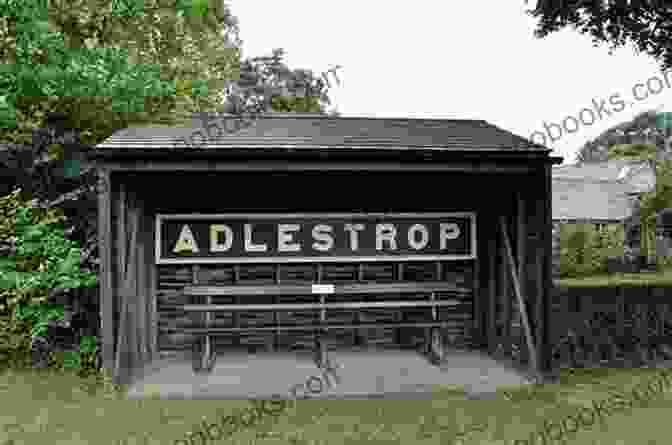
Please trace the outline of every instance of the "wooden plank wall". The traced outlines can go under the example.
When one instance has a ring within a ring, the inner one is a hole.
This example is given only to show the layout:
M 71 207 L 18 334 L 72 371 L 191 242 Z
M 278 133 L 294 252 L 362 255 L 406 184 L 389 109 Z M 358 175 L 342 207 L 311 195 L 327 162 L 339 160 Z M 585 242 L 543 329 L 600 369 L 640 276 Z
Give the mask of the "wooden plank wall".
M 321 281 L 330 283 L 416 281 L 446 280 L 471 289 L 474 283 L 473 262 L 452 262 L 363 263 L 322 264 L 319 279 L 316 264 L 293 264 L 219 265 L 201 264 L 198 269 L 198 283 L 216 285 L 246 284 L 251 285 L 282 283 L 313 283 Z M 166 307 L 188 303 L 180 291 L 182 287 L 193 282 L 192 267 L 188 265 L 159 265 L 157 302 L 159 327 L 159 349 L 162 354 L 188 350 L 193 337 L 180 331 L 192 321 L 185 312 Z M 217 348 L 234 348 L 238 346 L 250 350 L 267 350 L 276 347 L 286 350 L 296 349 L 301 350 L 312 348 L 314 339 L 311 333 L 281 332 L 277 335 L 272 332 L 254 333 L 237 336 L 233 334 L 218 336 L 215 343 Z M 390 328 L 361 329 L 357 336 L 352 330 L 333 334 L 338 346 L 353 347 L 358 343 L 373 344 L 382 347 L 414 346 L 425 339 L 422 329 L 404 329 L 402 333 Z M 241 314 L 239 320 L 234 320 L 231 314 L 217 314 L 214 325 L 219 326 L 273 324 L 276 317 L 280 323 L 300 325 L 317 321 L 318 311 L 279 311 Z M 430 309 L 422 309 L 403 311 L 391 309 L 373 309 L 356 311 L 329 310 L 326 319 L 338 322 L 354 322 L 399 321 L 403 318 L 408 321 L 429 321 Z M 465 331 L 472 319 L 473 294 L 464 298 L 464 303 L 455 307 L 438 308 L 439 320 L 455 322 L 445 331 L 456 336 L 465 344 L 471 341 Z M 315 297 L 264 296 L 260 297 L 246 297 L 245 303 L 270 304 L 274 302 L 315 302 Z M 410 295 L 369 295 L 367 300 L 408 299 Z M 229 304 L 235 301 L 231 297 L 214 297 L 213 304 Z M 334 296 L 329 301 L 345 301 L 362 297 Z M 447 293 L 438 295 L 439 299 L 452 298 L 456 296 Z

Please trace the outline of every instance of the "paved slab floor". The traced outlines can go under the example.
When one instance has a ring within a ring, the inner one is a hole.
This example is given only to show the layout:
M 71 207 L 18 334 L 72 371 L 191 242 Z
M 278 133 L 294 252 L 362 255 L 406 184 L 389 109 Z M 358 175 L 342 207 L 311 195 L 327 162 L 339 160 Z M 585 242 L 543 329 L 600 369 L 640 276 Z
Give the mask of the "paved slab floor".
M 314 390 L 310 397 L 337 398 L 381 398 L 429 397 L 437 385 L 464 389 L 468 396 L 477 397 L 492 395 L 499 385 L 522 385 L 530 383 L 524 374 L 478 351 L 449 351 L 445 362 L 439 366 L 432 365 L 424 356 L 415 351 L 401 350 L 380 350 L 352 351 L 335 351 L 330 355 L 335 371 L 326 372 L 316 366 L 310 354 L 284 352 L 250 354 L 224 351 L 217 356 L 217 362 L 211 374 L 194 375 L 188 356 L 178 356 L 157 360 L 147 367 L 128 388 L 127 397 L 133 399 L 155 396 L 170 399 L 246 399 L 250 398 L 289 397 L 291 388 L 308 382 Z M 304 394 L 297 389 L 299 395 Z

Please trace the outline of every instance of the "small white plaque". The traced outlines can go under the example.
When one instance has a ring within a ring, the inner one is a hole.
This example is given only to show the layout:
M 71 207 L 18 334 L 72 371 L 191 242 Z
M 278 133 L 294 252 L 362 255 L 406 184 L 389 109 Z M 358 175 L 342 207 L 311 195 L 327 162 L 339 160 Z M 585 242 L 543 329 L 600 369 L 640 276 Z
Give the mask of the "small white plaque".
M 312 293 L 315 294 L 333 294 L 334 292 L 334 285 L 314 284 L 312 286 Z

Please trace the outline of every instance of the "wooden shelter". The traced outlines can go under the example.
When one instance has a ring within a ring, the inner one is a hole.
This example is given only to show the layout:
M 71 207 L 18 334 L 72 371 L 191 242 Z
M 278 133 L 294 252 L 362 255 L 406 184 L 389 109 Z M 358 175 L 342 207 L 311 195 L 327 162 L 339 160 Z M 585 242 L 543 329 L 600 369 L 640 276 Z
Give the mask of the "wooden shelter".
M 478 347 L 498 356 L 512 358 L 537 373 L 550 370 L 548 323 L 551 287 L 551 166 L 563 160 L 550 155 L 550 150 L 481 120 L 389 119 L 270 113 L 241 128 L 229 115 L 199 114 L 190 128 L 131 128 L 115 133 L 91 154 L 105 185 L 99 201 L 100 279 L 103 365 L 123 381 L 160 354 L 190 348 L 199 331 L 190 328 L 191 311 L 226 309 L 204 317 L 207 328 L 219 334 L 201 345 L 225 353 L 227 348 L 300 349 L 312 346 L 314 332 L 301 332 L 301 323 L 331 323 L 332 343 L 344 348 L 413 346 L 422 341 L 428 319 L 448 341 Z M 429 292 L 430 303 L 409 303 L 408 294 Z M 207 295 L 207 305 L 189 306 L 190 296 Z

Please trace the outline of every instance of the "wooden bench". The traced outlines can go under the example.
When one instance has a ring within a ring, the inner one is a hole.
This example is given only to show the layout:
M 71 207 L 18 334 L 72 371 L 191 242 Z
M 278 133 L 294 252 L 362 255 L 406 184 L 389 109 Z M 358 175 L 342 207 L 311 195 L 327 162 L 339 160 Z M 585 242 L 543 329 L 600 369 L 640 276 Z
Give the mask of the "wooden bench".
M 448 292 L 465 295 L 472 294 L 469 289 L 461 288 L 447 282 L 403 282 L 386 284 L 358 284 L 315 285 L 307 284 L 293 285 L 289 284 L 253 286 L 236 285 L 222 286 L 194 285 L 184 286 L 183 293 L 193 301 L 193 297 L 205 297 L 205 304 L 187 304 L 179 307 L 187 312 L 204 314 L 202 327 L 186 328 L 185 332 L 198 335 L 193 352 L 193 368 L 195 372 L 205 371 L 210 372 L 214 366 L 215 356 L 212 339 L 213 334 L 237 332 L 290 331 L 312 331 L 316 333 L 316 362 L 320 367 L 328 362 L 326 343 L 324 339 L 326 332 L 333 330 L 371 328 L 393 328 L 416 327 L 425 328 L 425 353 L 430 354 L 434 362 L 440 362 L 443 358 L 443 340 L 438 329 L 452 323 L 438 321 L 437 307 L 461 305 L 464 301 L 457 299 L 436 299 L 436 292 Z M 270 326 L 240 327 L 211 327 L 213 312 L 272 311 L 295 311 L 298 310 L 320 310 L 319 323 L 299 326 L 278 324 Z M 328 322 L 325 312 L 329 309 L 414 308 L 428 307 L 432 309 L 432 322 L 354 323 L 346 324 Z M 221 296 L 252 296 L 255 295 L 290 296 L 309 295 L 314 296 L 320 300 L 313 303 L 281 304 L 212 304 L 212 297 Z M 332 295 L 386 294 L 412 294 L 427 296 L 428 300 L 402 301 L 394 300 L 378 301 L 327 302 Z

